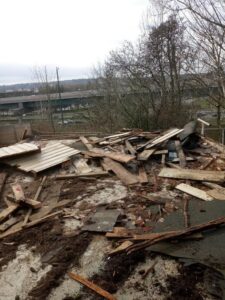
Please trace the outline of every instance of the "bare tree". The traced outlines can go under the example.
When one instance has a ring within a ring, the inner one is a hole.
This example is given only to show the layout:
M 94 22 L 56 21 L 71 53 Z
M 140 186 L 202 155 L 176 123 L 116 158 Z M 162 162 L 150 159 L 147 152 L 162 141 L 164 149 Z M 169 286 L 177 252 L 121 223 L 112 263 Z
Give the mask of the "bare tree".
M 217 125 L 220 126 L 221 120 L 221 109 L 225 107 L 225 29 L 225 2 L 222 0 L 211 1 L 213 0 L 177 0 L 176 2 L 181 5 L 179 8 L 183 17 L 184 17 L 188 26 L 188 33 L 193 44 L 193 48 L 197 49 L 199 65 L 196 69 L 196 65 L 192 65 L 192 73 L 197 83 L 196 87 L 201 87 L 208 91 L 208 102 L 217 109 Z
M 47 100 L 47 107 L 46 107 L 48 119 L 51 125 L 53 132 L 55 132 L 55 129 L 53 117 L 53 112 L 51 98 L 51 91 L 50 84 L 49 73 L 46 66 L 42 67 L 35 67 L 34 70 L 35 77 L 38 82 L 40 87 L 46 96 Z M 43 115 L 43 108 L 44 110 L 43 103 L 43 102 L 41 102 L 41 110 Z
M 112 51 L 110 56 L 105 65 L 111 72 L 109 77 L 111 88 L 107 89 L 115 100 L 113 105 L 117 110 L 117 119 L 127 126 L 147 129 L 152 128 L 161 128 L 185 122 L 186 113 L 183 104 L 183 94 L 185 83 L 182 73 L 186 73 L 187 63 L 190 58 L 189 43 L 185 40 L 183 24 L 178 23 L 175 17 L 171 16 L 168 20 L 157 26 L 150 27 L 146 35 L 142 37 L 136 45 L 126 42 L 120 50 Z M 180 112 L 179 116 L 176 111 Z
M 178 4 L 178 9 L 181 10 L 187 10 L 197 17 L 199 19 L 201 19 L 215 26 L 225 29 L 225 1 L 223 0 L 177 0 L 174 2 Z

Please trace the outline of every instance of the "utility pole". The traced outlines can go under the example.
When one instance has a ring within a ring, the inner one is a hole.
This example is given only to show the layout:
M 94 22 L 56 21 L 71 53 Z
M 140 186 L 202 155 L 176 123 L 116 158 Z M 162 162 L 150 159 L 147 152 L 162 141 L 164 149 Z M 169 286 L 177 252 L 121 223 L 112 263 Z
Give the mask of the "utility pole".
M 56 67 L 57 82 L 57 86 L 58 92 L 60 102 L 61 116 L 61 120 L 63 126 L 64 123 L 64 119 L 62 105 L 62 100 L 60 87 L 59 76 L 59 67 Z

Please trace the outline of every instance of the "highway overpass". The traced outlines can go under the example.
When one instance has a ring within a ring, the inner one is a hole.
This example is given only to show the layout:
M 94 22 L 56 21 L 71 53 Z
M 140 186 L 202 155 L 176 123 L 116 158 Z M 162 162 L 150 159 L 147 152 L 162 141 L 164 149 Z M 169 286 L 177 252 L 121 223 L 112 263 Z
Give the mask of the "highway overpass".
M 0 98 L 0 110 L 13 110 L 22 109 L 26 112 L 36 110 L 42 106 L 40 105 L 47 106 L 48 99 L 46 95 L 29 95 L 31 96 L 8 97 Z M 61 101 L 58 94 L 51 94 L 50 97 L 51 104 L 53 108 L 64 107 L 64 108 L 73 106 L 71 105 L 89 104 L 93 101 L 101 97 L 101 96 L 97 91 L 93 90 L 88 90 L 84 91 L 80 91 L 68 92 L 61 93 Z

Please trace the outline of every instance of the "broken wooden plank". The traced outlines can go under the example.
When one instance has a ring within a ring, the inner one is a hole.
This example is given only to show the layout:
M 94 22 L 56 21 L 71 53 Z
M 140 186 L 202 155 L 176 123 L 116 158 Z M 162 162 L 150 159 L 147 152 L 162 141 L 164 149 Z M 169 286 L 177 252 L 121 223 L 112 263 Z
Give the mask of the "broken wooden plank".
M 170 178 L 183 179 L 200 181 L 222 182 L 221 183 L 225 181 L 225 172 L 221 171 L 208 171 L 204 170 L 186 169 L 181 169 L 163 168 L 159 174 L 158 176 L 161 177 Z
M 82 177 L 96 177 L 109 175 L 110 174 L 106 171 L 102 171 L 100 172 L 96 172 L 84 174 L 73 174 L 57 175 L 56 174 L 55 179 L 58 180 L 70 179 Z
M 154 153 L 156 149 L 152 149 L 148 150 L 145 150 L 138 154 L 138 160 L 140 160 L 144 161 L 148 160 L 149 157 Z
M 132 155 L 136 155 L 136 151 L 129 141 L 127 140 L 125 140 L 125 145 L 127 149 L 130 153 Z
M 15 201 L 18 202 L 23 201 L 25 198 L 23 190 L 20 184 L 16 183 L 17 184 L 12 184 L 11 186 L 15 197 Z
M 44 184 L 47 178 L 47 176 L 44 176 L 42 179 L 40 184 L 36 192 L 33 200 L 36 201 L 37 201 L 39 197 L 42 190 Z M 24 219 L 22 227 L 24 227 L 27 223 L 29 220 L 30 216 L 32 213 L 32 208 L 29 208 L 24 218 Z
M 128 228 L 120 227 L 114 227 L 113 230 L 113 232 L 107 232 L 105 236 L 108 238 L 128 238 L 132 237 L 132 235 L 131 230 L 126 229 Z
M 2 224 L 0 226 L 0 232 L 3 232 L 12 226 L 17 223 L 21 220 L 21 217 L 11 217 L 11 218 Z
M 148 178 L 144 167 L 143 165 L 141 166 L 139 166 L 139 179 L 140 183 L 146 183 L 148 182 Z
M 104 164 L 113 171 L 116 175 L 124 184 L 129 185 L 134 184 L 139 182 L 139 177 L 131 173 L 120 164 L 121 163 L 116 162 L 109 158 L 104 158 Z
M 176 129 L 172 129 L 165 132 L 162 136 L 156 137 L 156 138 L 145 143 L 145 144 L 138 148 L 139 149 L 144 148 L 149 149 L 157 145 L 162 143 L 162 142 L 166 141 L 171 138 L 177 135 L 183 131 L 183 129 L 179 129 L 175 128 Z
M 177 140 L 175 142 L 175 146 L 177 154 L 180 160 L 180 166 L 183 168 L 187 167 L 186 166 L 186 160 L 185 155 L 180 142 L 181 141 Z
M 81 141 L 86 147 L 89 151 L 92 151 L 93 147 L 91 143 L 88 141 L 86 137 L 82 136 L 80 136 L 80 139 Z
M 182 238 L 186 236 L 188 236 L 194 233 L 200 232 L 217 226 L 225 223 L 225 217 L 222 217 L 205 223 L 193 226 L 183 230 L 173 231 L 175 232 L 168 232 L 166 235 L 166 232 L 162 232 L 159 236 L 150 240 L 145 241 L 132 245 L 125 250 L 128 254 L 129 254 L 135 251 L 140 251 L 138 250 L 144 249 L 159 242 L 173 239 Z
M 70 278 L 82 284 L 92 290 L 96 293 L 104 297 L 105 299 L 110 300 L 116 300 L 116 298 L 112 295 L 95 284 L 84 278 L 79 275 L 75 274 L 76 273 L 69 272 L 68 274 Z
M 62 214 L 63 211 L 61 210 L 62 211 L 58 211 L 48 215 L 44 217 L 30 222 L 25 225 L 24 228 L 28 228 L 44 222 L 49 219 L 60 214 Z
M 122 138 L 126 138 L 131 135 L 132 132 L 130 131 L 128 132 L 122 133 L 109 136 L 107 136 L 103 138 L 101 138 L 95 141 L 97 142 L 94 143 L 97 143 L 101 145 L 102 144 L 104 144 L 104 141 L 112 139 Z
M 153 155 L 159 155 L 168 154 L 168 150 L 158 150 L 154 152 Z
M 42 204 L 38 201 L 26 198 L 25 198 L 23 190 L 20 184 L 14 184 L 12 185 L 11 186 L 15 197 L 15 201 L 17 202 L 21 202 L 25 203 L 35 209 L 40 208 Z
M 130 154 L 126 154 L 119 152 L 107 152 L 101 149 L 95 148 L 94 147 L 93 151 L 88 151 L 84 153 L 88 155 L 88 156 L 99 157 L 107 157 L 119 162 L 126 163 L 127 163 L 135 159 L 135 156 L 129 155 Z
M 177 184 L 176 189 L 177 189 L 190 195 L 205 201 L 212 201 L 214 198 L 208 195 L 207 192 L 206 192 L 202 190 L 191 186 L 187 184 L 182 183 L 178 185 Z
M 54 213 L 53 213 L 39 219 L 35 219 L 35 220 L 29 223 L 27 223 L 24 227 L 23 225 L 23 221 L 20 222 L 16 224 L 12 227 L 8 229 L 8 230 L 1 234 L 0 235 L 0 239 L 2 239 L 8 236 L 10 236 L 19 232 L 25 228 L 29 228 L 38 224 L 42 223 L 51 218 L 62 213 L 62 211 L 58 211 Z
M 37 201 L 42 190 L 44 184 L 47 178 L 47 176 L 44 176 L 42 179 L 42 180 L 37 190 L 33 200 Z
M 26 198 L 22 201 L 21 202 L 25 203 L 30 206 L 34 209 L 37 209 L 41 207 L 42 205 L 42 203 L 38 201 L 31 199 Z
M 14 203 L 16 204 L 10 206 L 5 209 L 3 209 L 0 213 L 0 221 L 3 221 L 4 220 L 11 214 L 19 207 L 19 204 L 18 204 Z

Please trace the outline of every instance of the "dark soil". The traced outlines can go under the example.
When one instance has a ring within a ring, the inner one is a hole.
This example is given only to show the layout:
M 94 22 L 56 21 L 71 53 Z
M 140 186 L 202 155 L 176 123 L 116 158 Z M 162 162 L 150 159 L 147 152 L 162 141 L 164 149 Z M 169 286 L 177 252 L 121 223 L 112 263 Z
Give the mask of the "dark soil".
M 0 256 L 3 260 L 0 260 L 0 269 L 10 261 L 15 258 L 18 245 L 25 244 L 29 247 L 35 246 L 34 253 L 41 253 L 43 266 L 47 263 L 52 265 L 51 271 L 42 279 L 38 282 L 35 288 L 30 291 L 28 299 L 42 299 L 46 299 L 52 289 L 60 284 L 65 274 L 70 267 L 71 266 L 79 265 L 79 259 L 88 246 L 92 238 L 89 234 L 85 233 L 72 237 L 66 237 L 62 235 L 62 225 L 59 219 L 56 219 L 25 230 L 3 240 L 0 244 Z
M 64 238 L 60 243 L 54 244 L 54 241 L 50 249 L 45 253 L 49 254 L 52 250 L 52 256 L 50 256 L 48 262 L 50 262 L 52 266 L 51 271 L 47 273 L 47 275 L 38 282 L 35 288 L 32 289 L 29 293 L 29 299 L 35 300 L 42 299 L 46 299 L 52 289 L 60 285 L 64 278 L 64 276 L 70 267 L 75 266 L 79 266 L 79 260 L 83 253 L 84 253 L 90 242 L 91 238 L 88 234 L 82 234 L 78 236 L 71 238 Z M 58 247 L 58 251 L 56 250 Z
M 168 277 L 167 284 L 168 282 L 168 288 L 170 292 L 170 296 L 168 296 L 167 300 L 202 300 L 204 299 L 200 292 L 196 287 L 197 284 L 202 283 L 203 284 L 205 267 L 204 266 L 195 264 L 187 267 L 181 267 L 180 271 L 180 275 L 176 277 Z
M 104 269 L 99 274 L 95 274 L 92 278 L 88 279 L 93 282 L 110 293 L 115 293 L 123 284 L 134 270 L 139 263 L 145 261 L 145 251 L 141 251 L 137 253 L 132 253 L 131 255 L 123 254 L 117 255 L 110 258 L 106 258 L 106 263 Z M 80 295 L 80 299 L 84 300 L 88 297 L 93 300 L 101 300 L 105 298 L 99 296 L 92 291 L 84 287 Z

